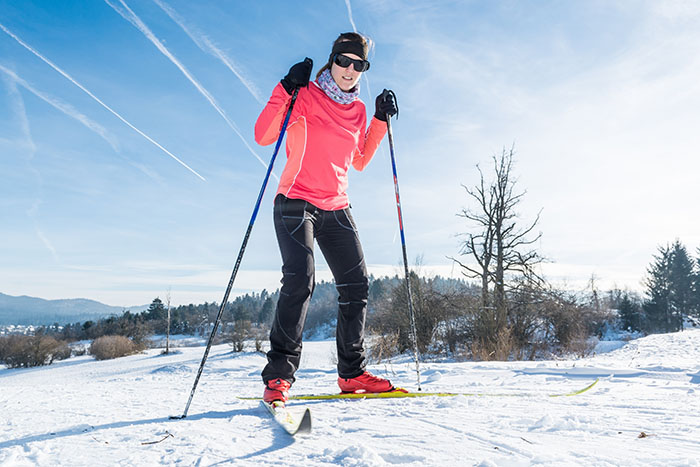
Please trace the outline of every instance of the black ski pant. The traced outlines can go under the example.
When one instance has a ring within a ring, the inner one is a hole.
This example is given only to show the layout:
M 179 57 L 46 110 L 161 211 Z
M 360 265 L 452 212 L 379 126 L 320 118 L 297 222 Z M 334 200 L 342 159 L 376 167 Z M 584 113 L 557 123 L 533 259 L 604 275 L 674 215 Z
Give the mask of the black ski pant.
M 357 230 L 349 208 L 335 211 L 325 211 L 303 200 L 287 198 L 279 193 L 274 201 L 274 224 L 283 262 L 282 286 L 270 335 L 270 350 L 267 354 L 268 363 L 262 373 L 263 382 L 281 378 L 293 383 L 295 379 L 294 375 L 299 366 L 302 348 L 302 334 L 310 299 L 314 289 L 314 238 L 318 244 L 334 277 L 339 296 L 336 338 L 339 377 L 352 378 L 363 374 L 365 365 L 364 328 L 369 287 L 365 261 Z

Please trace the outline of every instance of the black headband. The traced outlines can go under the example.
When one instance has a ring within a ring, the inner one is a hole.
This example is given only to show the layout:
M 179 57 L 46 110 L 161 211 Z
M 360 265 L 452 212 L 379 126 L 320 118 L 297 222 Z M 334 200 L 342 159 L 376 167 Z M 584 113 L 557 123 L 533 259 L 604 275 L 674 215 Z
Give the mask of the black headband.
M 351 53 L 356 55 L 363 60 L 367 60 L 367 55 L 366 50 L 362 43 L 354 41 L 345 41 L 337 43 L 333 46 L 332 52 L 329 58 L 329 62 L 331 62 L 334 56 L 339 53 Z

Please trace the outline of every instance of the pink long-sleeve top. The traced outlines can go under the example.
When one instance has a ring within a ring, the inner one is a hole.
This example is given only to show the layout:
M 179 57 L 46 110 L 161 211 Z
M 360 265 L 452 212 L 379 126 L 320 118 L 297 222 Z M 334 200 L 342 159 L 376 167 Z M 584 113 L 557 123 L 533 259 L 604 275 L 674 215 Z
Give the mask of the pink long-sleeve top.
M 324 210 L 339 210 L 350 206 L 347 192 L 348 182 L 348 171 L 351 164 L 356 170 L 361 171 L 368 165 L 387 130 L 387 123 L 373 117 L 368 128 L 365 104 L 358 99 L 349 104 L 340 104 L 329 98 L 316 82 L 310 82 L 308 86 L 300 88 L 288 125 L 286 147 L 287 159 L 277 192 L 289 198 L 302 199 Z M 291 97 L 279 83 L 255 123 L 255 140 L 262 145 L 276 143 Z

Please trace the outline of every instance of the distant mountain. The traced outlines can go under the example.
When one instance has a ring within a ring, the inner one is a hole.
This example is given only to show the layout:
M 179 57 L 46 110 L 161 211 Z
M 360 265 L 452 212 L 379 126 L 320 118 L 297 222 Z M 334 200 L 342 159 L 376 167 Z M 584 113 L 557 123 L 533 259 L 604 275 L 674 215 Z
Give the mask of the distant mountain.
M 71 299 L 49 300 L 25 296 L 11 296 L 0 293 L 0 325 L 50 325 L 55 323 L 64 324 L 94 320 L 114 315 L 121 315 L 126 308 L 106 305 L 93 300 L 85 299 Z M 129 307 L 128 309 L 133 312 L 142 312 L 147 306 Z

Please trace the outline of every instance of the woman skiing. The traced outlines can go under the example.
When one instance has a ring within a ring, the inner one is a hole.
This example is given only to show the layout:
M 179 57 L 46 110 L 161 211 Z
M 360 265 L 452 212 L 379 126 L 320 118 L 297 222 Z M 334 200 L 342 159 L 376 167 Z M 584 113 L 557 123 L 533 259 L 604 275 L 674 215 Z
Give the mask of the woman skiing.
M 274 89 L 271 97 L 258 118 L 255 127 L 255 140 L 262 145 L 272 144 L 279 137 L 281 124 L 295 90 L 299 92 L 287 128 L 287 161 L 281 177 L 274 204 L 274 224 L 283 263 L 282 285 L 270 337 L 270 350 L 267 355 L 268 362 L 262 372 L 265 388 L 263 397 L 266 402 L 287 401 L 289 391 L 300 362 L 303 328 L 310 299 L 314 289 L 314 238 L 318 244 L 333 274 L 339 295 L 339 306 L 336 335 L 338 366 L 338 384 L 342 392 L 383 392 L 395 389 L 389 380 L 377 377 L 365 371 L 364 327 L 368 294 L 368 278 L 363 253 L 355 223 L 351 215 L 347 191 L 349 165 L 360 171 L 369 163 L 387 130 L 386 118 L 398 111 L 392 97 L 378 96 L 375 103 L 375 113 L 368 126 L 365 105 L 359 98 L 359 81 L 362 73 L 369 69 L 368 55 L 369 43 L 364 37 L 355 33 L 342 33 L 335 41 L 327 63 L 319 71 L 314 82 L 309 83 L 312 65 L 310 59 L 296 64 Z

